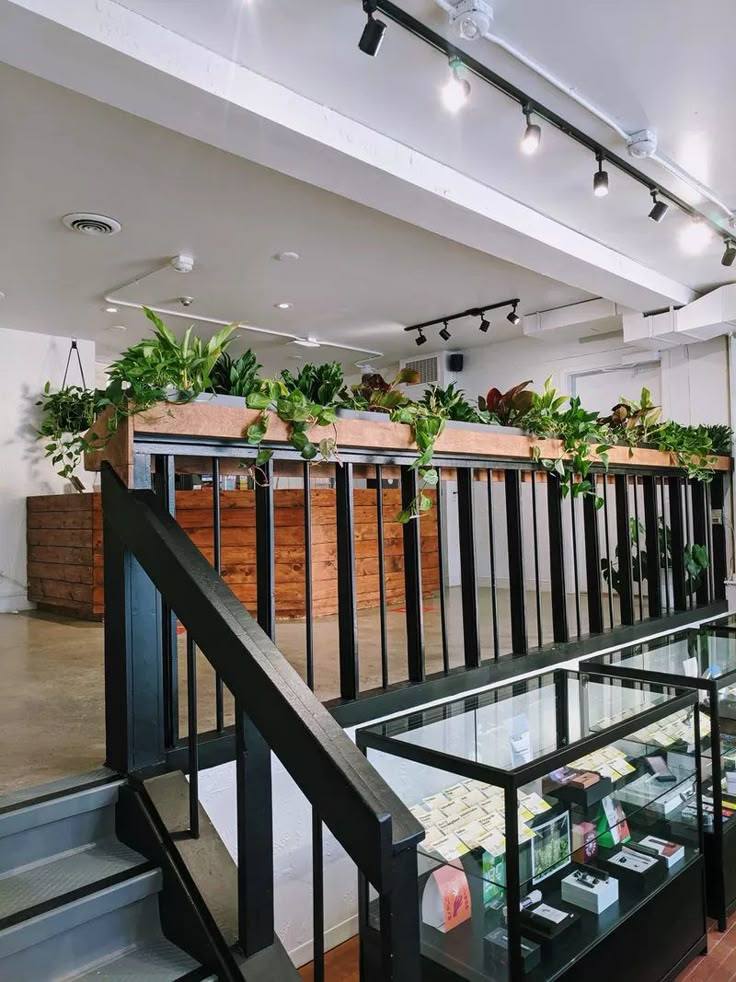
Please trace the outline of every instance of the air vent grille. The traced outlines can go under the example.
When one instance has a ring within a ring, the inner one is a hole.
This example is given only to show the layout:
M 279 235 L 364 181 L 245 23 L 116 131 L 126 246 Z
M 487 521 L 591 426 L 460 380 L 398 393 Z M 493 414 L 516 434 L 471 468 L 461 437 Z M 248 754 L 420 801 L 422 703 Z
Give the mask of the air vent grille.
M 112 235 L 120 232 L 122 225 L 116 220 L 103 215 L 88 213 L 72 213 L 62 217 L 63 224 L 69 229 L 82 234 L 95 236 Z
M 439 373 L 440 369 L 439 356 L 435 355 L 433 356 L 419 359 L 403 361 L 403 367 L 410 370 L 418 372 L 420 381 L 416 384 L 433 384 L 439 382 Z

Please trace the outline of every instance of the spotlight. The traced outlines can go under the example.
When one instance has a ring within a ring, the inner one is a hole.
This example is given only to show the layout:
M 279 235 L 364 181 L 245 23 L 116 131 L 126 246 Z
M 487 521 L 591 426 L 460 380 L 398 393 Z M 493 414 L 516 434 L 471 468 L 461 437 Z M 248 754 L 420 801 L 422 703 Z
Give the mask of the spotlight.
M 447 110 L 454 113 L 460 110 L 467 101 L 471 90 L 470 83 L 461 75 L 462 61 L 458 58 L 453 58 L 449 60 L 450 77 L 442 90 L 442 101 Z
M 439 331 L 439 335 L 444 341 L 448 341 L 451 337 L 451 334 L 448 328 L 448 322 L 444 320 L 444 327 Z
M 421 330 L 420 330 L 415 340 L 416 346 L 420 346 L 426 343 L 427 339 Z
M 726 267 L 731 267 L 736 259 L 736 242 L 731 239 L 726 241 L 726 246 L 722 260 L 722 265 Z
M 695 255 L 703 252 L 709 246 L 712 236 L 711 228 L 699 217 L 694 217 L 687 222 L 680 232 L 679 239 L 681 247 L 685 252 L 691 255 Z
M 485 316 L 482 315 L 481 324 L 480 322 L 479 330 L 484 333 L 488 332 L 490 325 L 490 323 Z
M 599 153 L 597 156 L 598 166 L 598 170 L 594 175 L 593 185 L 594 195 L 598 197 L 603 197 L 609 194 L 609 182 L 608 173 L 603 170 L 603 155 Z
M 387 25 L 383 22 L 374 18 L 376 6 L 374 0 L 363 0 L 363 8 L 367 16 L 367 22 L 362 33 L 358 46 L 361 51 L 367 55 L 373 57 L 377 55 L 383 40 Z
M 541 139 L 541 130 L 540 126 L 531 122 L 531 111 L 526 105 L 523 109 L 526 120 L 526 129 L 521 144 L 521 149 L 524 154 L 529 155 L 536 153 L 539 148 Z
M 648 216 L 650 219 L 657 223 L 661 222 L 665 216 L 669 208 L 667 203 L 658 199 L 656 190 L 652 190 L 651 194 L 654 204 Z
M 518 304 L 514 303 L 512 311 L 507 315 L 507 319 L 512 325 L 517 326 L 520 322 L 521 318 L 518 316 L 517 311 Z

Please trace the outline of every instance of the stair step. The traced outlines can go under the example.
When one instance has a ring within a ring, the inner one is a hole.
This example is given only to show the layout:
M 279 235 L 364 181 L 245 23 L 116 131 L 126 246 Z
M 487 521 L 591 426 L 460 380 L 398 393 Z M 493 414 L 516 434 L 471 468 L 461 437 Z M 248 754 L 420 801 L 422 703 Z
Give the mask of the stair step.
M 93 771 L 80 774 L 68 775 L 56 780 L 38 785 L 10 790 L 0 793 L 0 813 L 47 799 L 89 788 L 96 785 L 104 784 L 117 779 L 117 774 L 106 766 Z
M 113 835 L 115 819 L 114 807 L 118 799 L 120 781 L 108 782 L 73 793 L 64 794 L 20 805 L 0 813 L 0 876 L 15 868 L 25 866 L 56 854 L 65 852 Z
M 196 961 L 163 937 L 136 946 L 131 950 L 112 960 L 74 977 L 75 980 L 102 980 L 102 982 L 133 982 L 133 980 L 146 980 L 146 982 L 176 982 L 184 978 L 193 980 L 198 977 L 204 980 L 209 974 L 199 967 Z
M 82 894 L 95 885 L 109 884 L 115 878 L 128 877 L 136 868 L 146 866 L 147 859 L 114 838 L 110 838 L 22 867 L 0 877 L 0 929 L 52 906 L 64 903 Z
M 157 869 L 140 873 L 115 884 L 106 886 L 0 930 L 0 978 L 21 982 L 58 982 L 74 978 L 133 949 L 138 945 L 161 937 L 158 896 L 162 883 L 161 871 Z

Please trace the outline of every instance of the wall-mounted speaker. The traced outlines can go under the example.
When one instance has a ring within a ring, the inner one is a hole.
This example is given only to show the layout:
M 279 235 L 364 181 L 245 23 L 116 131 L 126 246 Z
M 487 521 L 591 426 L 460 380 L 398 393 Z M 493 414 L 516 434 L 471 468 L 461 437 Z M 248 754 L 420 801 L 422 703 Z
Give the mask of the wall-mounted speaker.
M 448 355 L 448 368 L 449 372 L 458 373 L 463 371 L 464 355 L 461 353 L 452 353 Z

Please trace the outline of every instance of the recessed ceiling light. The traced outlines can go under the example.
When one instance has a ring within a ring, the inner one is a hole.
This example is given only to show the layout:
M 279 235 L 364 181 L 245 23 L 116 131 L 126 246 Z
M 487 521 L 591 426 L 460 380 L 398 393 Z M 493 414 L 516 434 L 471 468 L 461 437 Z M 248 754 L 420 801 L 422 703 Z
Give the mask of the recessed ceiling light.
M 273 257 L 278 261 L 285 262 L 291 262 L 300 260 L 300 254 L 294 251 L 286 251 L 278 253 Z
M 293 308 L 293 303 L 289 302 L 280 302 L 273 305 L 278 309 L 285 310 Z
M 127 327 L 125 325 L 121 325 L 110 325 L 107 329 L 111 331 L 123 332 L 127 331 Z
M 312 337 L 308 337 L 303 339 L 294 339 L 292 343 L 303 347 L 312 348 L 316 348 L 320 347 L 320 342 Z
M 109 306 L 105 308 L 105 312 L 112 314 L 114 314 L 118 312 L 118 308 L 114 306 Z

